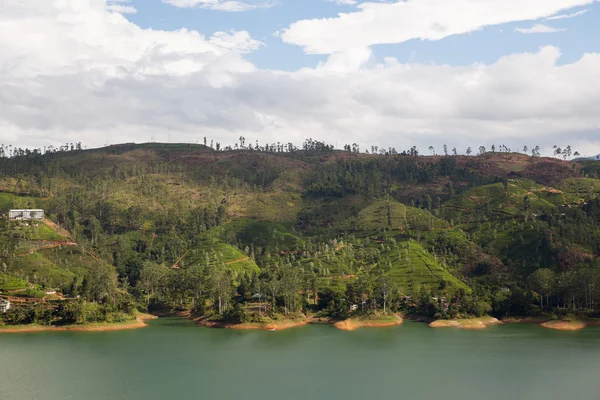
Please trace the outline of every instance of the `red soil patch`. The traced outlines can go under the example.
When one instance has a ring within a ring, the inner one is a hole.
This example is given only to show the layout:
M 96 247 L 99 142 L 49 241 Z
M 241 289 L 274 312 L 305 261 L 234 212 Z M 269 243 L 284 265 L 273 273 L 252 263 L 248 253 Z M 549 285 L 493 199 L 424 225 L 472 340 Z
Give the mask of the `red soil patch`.
M 398 326 L 403 323 L 403 319 L 399 315 L 395 315 L 396 320 L 392 321 L 370 320 L 348 319 L 341 321 L 336 322 L 332 325 L 336 328 L 345 331 L 353 331 L 359 328 L 368 327 L 377 327 L 377 328 Z
M 488 317 L 482 318 L 468 319 L 454 320 L 440 320 L 434 321 L 428 325 L 433 328 L 456 328 L 473 330 L 477 330 L 484 329 L 490 326 L 503 323 L 496 318 Z
M 577 331 L 582 329 L 589 325 L 585 322 L 581 321 L 562 321 L 554 320 L 546 322 L 540 324 L 540 326 L 545 328 L 564 331 Z
M 240 330 L 264 330 L 268 331 L 273 330 L 279 331 L 307 325 L 307 324 L 311 323 L 307 318 L 302 320 L 277 321 L 270 323 L 250 323 L 234 324 L 215 321 L 209 321 L 197 320 L 198 325 L 213 328 L 231 329 Z

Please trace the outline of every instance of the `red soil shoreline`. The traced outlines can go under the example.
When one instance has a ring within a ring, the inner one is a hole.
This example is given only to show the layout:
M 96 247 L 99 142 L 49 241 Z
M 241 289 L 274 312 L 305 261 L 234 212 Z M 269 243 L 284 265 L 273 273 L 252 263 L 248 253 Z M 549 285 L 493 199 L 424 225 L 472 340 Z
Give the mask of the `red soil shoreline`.
M 391 321 L 381 320 L 376 319 L 372 320 L 365 319 L 365 320 L 351 318 L 333 323 L 333 326 L 338 329 L 345 331 L 353 331 L 357 329 L 366 327 L 371 328 L 381 328 L 398 326 L 403 324 L 404 320 L 399 315 L 395 315 L 395 320 Z
M 67 331 L 76 332 L 97 332 L 118 331 L 145 328 L 147 325 L 144 321 L 157 318 L 157 317 L 145 314 L 139 316 L 133 320 L 121 323 L 108 323 L 83 325 L 53 326 L 27 325 L 8 327 L 0 327 L 0 334 L 5 333 L 23 333 L 46 332 L 63 332 Z
M 308 317 L 298 320 L 290 320 L 276 321 L 265 323 L 249 323 L 235 324 L 216 321 L 207 321 L 200 318 L 195 318 L 189 313 L 183 312 L 178 315 L 192 320 L 202 327 L 215 328 L 241 330 L 254 330 L 279 331 L 304 326 L 310 324 L 329 324 L 340 330 L 349 331 L 364 327 L 389 327 L 398 326 L 403 323 L 403 319 L 397 314 L 394 321 L 377 320 L 377 319 L 372 320 L 348 319 L 341 321 L 335 321 L 327 319 L 312 318 Z
M 503 320 L 504 323 L 521 323 L 536 324 L 543 328 L 564 331 L 578 331 L 587 327 L 600 326 L 600 320 L 593 319 L 589 320 L 575 320 L 571 321 L 563 320 L 548 320 L 548 318 L 538 317 L 510 317 Z

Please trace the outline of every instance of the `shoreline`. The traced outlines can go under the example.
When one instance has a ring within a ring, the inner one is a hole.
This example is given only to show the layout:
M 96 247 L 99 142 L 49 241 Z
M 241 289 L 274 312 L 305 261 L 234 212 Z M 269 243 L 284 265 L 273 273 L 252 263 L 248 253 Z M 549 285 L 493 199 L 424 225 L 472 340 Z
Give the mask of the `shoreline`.
M 455 328 L 471 330 L 480 330 L 485 329 L 491 326 L 496 325 L 502 324 L 503 322 L 493 317 L 482 317 L 478 318 L 467 319 L 445 320 L 438 320 L 431 322 L 428 326 L 432 328 Z
M 27 325 L 8 326 L 0 327 L 0 334 L 7 333 L 24 333 L 47 332 L 64 332 L 68 331 L 73 332 L 102 332 L 119 331 L 145 328 L 147 325 L 145 321 L 159 318 L 148 314 L 140 314 L 134 319 L 129 321 L 114 323 L 104 323 L 76 324 L 61 326 Z
M 374 328 L 381 328 L 399 326 L 404 322 L 403 318 L 399 315 L 395 315 L 389 316 L 389 319 L 370 319 L 350 318 L 342 321 L 311 317 L 304 317 L 303 319 L 283 320 L 261 323 L 243 323 L 239 324 L 216 321 L 208 321 L 201 318 L 195 318 L 188 313 L 178 313 L 178 316 L 190 319 L 200 326 L 210 328 L 241 330 L 251 330 L 278 331 L 301 327 L 307 325 L 326 324 L 343 331 L 353 331 L 357 329 L 369 327 Z
M 571 321 L 559 320 L 553 320 L 545 322 L 540 324 L 540 326 L 547 329 L 551 329 L 563 331 L 578 331 L 584 329 L 588 327 L 600 326 L 600 320 L 593 319 L 589 320 L 575 320 Z
M 252 330 L 277 331 L 290 329 L 307 325 L 312 322 L 311 318 L 307 317 L 303 315 L 302 318 L 294 319 L 275 320 L 268 322 L 257 322 L 235 323 L 220 321 L 211 321 L 204 318 L 194 316 L 191 312 L 187 311 L 188 312 L 178 312 L 177 315 L 193 321 L 198 325 L 203 327 L 224 329 L 243 330 Z
M 283 321 L 277 321 L 265 323 L 245 323 L 237 324 L 215 321 L 196 321 L 199 326 L 211 328 L 229 329 L 238 330 L 258 330 L 269 331 L 273 330 L 278 331 L 304 326 L 310 324 L 310 322 L 306 320 L 287 320 Z
M 509 317 L 502 320 L 505 323 L 535 324 L 543 328 L 561 331 L 578 331 L 587 328 L 587 327 L 600 326 L 600 320 L 596 319 L 568 320 L 554 320 L 539 316 L 535 317 Z
M 159 317 L 174 316 L 190 320 L 203 327 L 223 329 L 246 330 L 281 331 L 314 324 L 326 324 L 343 331 L 352 331 L 362 328 L 386 328 L 403 325 L 404 321 L 403 315 L 397 314 L 370 319 L 350 318 L 343 320 L 337 320 L 308 316 L 298 319 L 289 319 L 260 323 L 252 322 L 239 324 L 217 321 L 208 321 L 200 317 L 194 316 L 189 310 L 163 314 Z M 578 331 L 589 327 L 600 326 L 600 319 L 578 320 L 549 320 L 543 316 L 509 317 L 500 320 L 489 316 L 477 318 L 448 320 L 434 320 L 424 317 L 412 315 L 408 317 L 411 321 L 425 323 L 432 328 L 453 328 L 469 330 L 481 330 L 501 324 L 533 324 L 543 328 L 561 331 Z M 139 313 L 135 319 L 129 321 L 114 323 L 95 323 L 76 325 L 55 326 L 29 325 L 5 326 L 0 328 L 0 334 L 5 333 L 65 332 L 104 332 L 130 330 L 143 328 L 148 326 L 145 321 L 160 318 L 156 315 Z
M 400 315 L 397 314 L 392 316 L 394 318 L 386 319 L 370 319 L 350 318 L 345 320 L 332 323 L 333 326 L 338 329 L 344 331 L 353 331 L 360 328 L 384 328 L 398 326 L 402 325 L 404 321 Z

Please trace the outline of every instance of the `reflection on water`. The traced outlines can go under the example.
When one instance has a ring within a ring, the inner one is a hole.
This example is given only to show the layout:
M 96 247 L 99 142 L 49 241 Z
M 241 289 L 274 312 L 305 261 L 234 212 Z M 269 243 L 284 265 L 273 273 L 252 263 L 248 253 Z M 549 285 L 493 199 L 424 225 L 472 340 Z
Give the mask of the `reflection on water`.
M 42 399 L 46 400 L 163 399 L 212 398 L 219 399 L 277 399 L 338 398 L 346 400 L 395 398 L 418 399 L 521 399 L 534 400 L 599 399 L 600 381 L 597 377 L 600 355 L 600 329 L 592 328 L 577 332 L 562 332 L 547 330 L 531 325 L 503 325 L 480 331 L 429 328 L 424 324 L 409 322 L 400 327 L 343 332 L 326 325 L 315 325 L 271 333 L 262 331 L 240 331 L 202 328 L 185 319 L 168 318 L 151 321 L 148 328 L 132 331 L 84 333 L 73 332 L 0 335 L 0 400 Z

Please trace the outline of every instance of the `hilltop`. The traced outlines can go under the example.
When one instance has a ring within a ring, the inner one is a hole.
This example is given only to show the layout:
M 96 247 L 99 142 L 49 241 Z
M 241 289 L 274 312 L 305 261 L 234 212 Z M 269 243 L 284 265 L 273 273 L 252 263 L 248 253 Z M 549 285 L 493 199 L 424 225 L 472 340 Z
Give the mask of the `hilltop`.
M 4 220 L 0 290 L 53 288 L 68 296 L 80 295 L 90 299 L 90 275 L 99 268 L 116 271 L 113 286 L 152 310 L 193 309 L 229 318 L 258 318 L 257 311 L 291 313 L 310 310 L 340 317 L 350 313 L 349 305 L 358 304 L 362 312 L 385 307 L 434 316 L 529 314 L 570 309 L 586 311 L 594 308 L 578 285 L 557 285 L 566 280 L 590 282 L 598 267 L 600 229 L 598 200 L 600 163 L 592 161 L 573 162 L 514 153 L 487 153 L 477 156 L 418 156 L 410 153 L 377 155 L 335 150 L 319 142 L 307 141 L 301 150 L 289 145 L 220 150 L 196 144 L 121 144 L 98 149 L 32 153 L 0 159 L 0 214 L 12 207 L 40 207 L 47 211 L 48 223 L 24 228 Z

